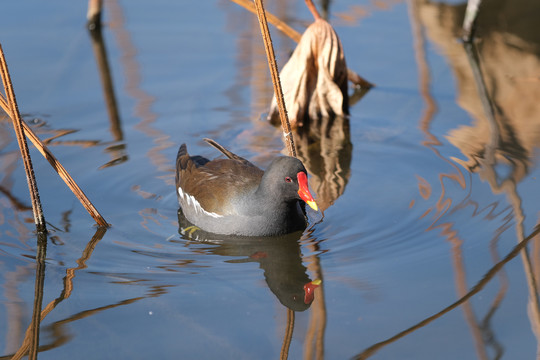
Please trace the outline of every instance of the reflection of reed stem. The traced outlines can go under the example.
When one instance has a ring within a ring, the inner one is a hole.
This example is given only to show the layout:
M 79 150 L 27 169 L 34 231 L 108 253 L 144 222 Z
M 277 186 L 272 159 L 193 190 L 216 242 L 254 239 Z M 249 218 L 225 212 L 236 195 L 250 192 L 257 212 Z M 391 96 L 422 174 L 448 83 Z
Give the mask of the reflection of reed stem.
M 18 143 L 23 161 L 30 193 L 35 224 L 38 232 L 46 232 L 46 227 L 35 176 L 23 128 L 23 123 L 18 108 L 12 83 L 2 47 L 0 46 L 0 73 L 6 94 L 7 103 L 6 107 L 2 106 L 6 112 L 11 118 L 14 126 Z M 1 105 L 4 105 L 4 100 Z
M 101 28 L 97 28 L 90 32 L 94 53 L 98 67 L 104 95 L 108 114 L 109 116 L 111 132 L 115 141 L 119 141 L 123 140 L 123 134 L 115 94 L 112 78 L 107 56 L 107 53 L 102 34 Z
M 430 140 L 423 143 L 429 146 L 439 157 L 444 158 L 432 147 L 435 145 L 440 145 L 440 141 L 429 132 L 429 127 L 437 111 L 437 104 L 433 96 L 430 91 L 430 86 L 431 78 L 425 50 L 425 41 L 419 14 L 418 1 L 410 0 L 408 4 L 414 43 L 414 50 L 419 73 L 419 82 L 421 95 L 425 102 L 425 106 L 423 115 L 420 121 L 421 128 Z M 456 284 L 458 296 L 463 296 L 467 292 L 465 271 L 462 257 L 461 244 L 461 240 L 455 236 L 454 231 L 449 231 L 445 227 L 443 232 L 452 245 L 452 256 L 454 268 L 456 275 Z M 470 303 L 467 302 L 463 304 L 463 311 L 467 322 L 471 330 L 472 335 L 476 350 L 480 359 L 487 359 L 487 355 L 483 343 L 482 333 L 476 321 L 472 307 Z M 444 198 L 444 190 L 438 203 L 440 205 Z M 440 175 L 442 189 L 445 189 L 442 179 L 444 175 Z
M 465 32 L 463 39 L 467 42 L 471 42 L 473 40 L 476 28 L 476 22 L 479 11 L 479 8 L 483 0 L 468 0 L 467 5 L 464 21 L 463 28 Z
M 425 41 L 419 14 L 418 1 L 409 0 L 409 15 L 411 19 L 412 35 L 413 33 L 415 55 L 419 73 L 420 92 L 425 102 L 425 109 L 420 123 L 423 131 L 430 138 L 430 142 L 424 142 L 438 154 L 437 150 L 436 152 L 432 145 L 440 145 L 440 141 L 429 132 L 429 127 L 437 110 L 437 105 L 435 100 L 430 91 L 430 73 L 425 50 Z M 455 278 L 458 296 L 463 297 L 467 292 L 465 269 L 462 257 L 461 245 L 462 241 L 456 237 L 455 233 L 444 227 L 444 233 L 452 245 L 452 257 L 456 278 Z M 470 302 L 465 302 L 462 308 L 467 322 L 470 328 L 477 353 L 480 359 L 487 359 L 487 355 L 484 344 L 481 330 L 477 322 Z M 440 175 L 442 190 L 446 189 L 442 180 L 443 174 Z M 441 204 L 444 194 L 444 190 L 438 203 Z
M 409 0 L 408 3 L 410 21 L 412 29 L 413 41 L 415 57 L 418 66 L 419 76 L 419 88 L 421 95 L 425 102 L 424 112 L 420 123 L 423 130 L 427 133 L 431 122 L 437 110 L 437 105 L 434 98 L 430 92 L 430 83 L 431 81 L 429 68 L 425 51 L 425 42 L 421 24 L 419 18 L 419 13 L 417 0 Z M 437 144 L 439 143 L 438 139 L 434 139 Z
M 494 158 L 496 149 L 498 148 L 500 140 L 500 133 L 498 125 L 496 121 L 494 107 L 490 97 L 488 93 L 480 65 L 478 53 L 475 44 L 465 42 L 464 46 L 473 74 L 477 87 L 477 91 L 479 95 L 490 130 L 490 140 L 485 149 L 484 160 L 490 166 L 494 165 L 495 160 Z
M 493 190 L 496 191 L 503 189 L 507 195 L 513 209 L 516 226 L 517 239 L 520 243 L 524 238 L 524 222 L 525 216 L 521 207 L 522 201 L 517 191 L 517 183 L 515 178 L 506 179 L 499 185 L 495 168 L 496 163 L 495 156 L 496 150 L 499 149 L 501 140 L 500 130 L 496 118 L 495 107 L 489 95 L 480 64 L 479 56 L 474 42 L 465 42 L 464 45 L 474 77 L 476 84 L 478 93 L 481 100 L 486 118 L 490 127 L 490 140 L 485 147 L 482 162 L 482 171 L 486 176 Z M 537 285 L 537 281 L 527 248 L 525 246 L 522 251 L 521 256 L 527 281 L 529 293 L 529 315 L 532 327 L 537 339 L 539 347 L 537 351 L 540 355 L 540 334 L 538 330 L 540 327 L 540 302 Z
M 39 334 L 41 319 L 41 310 L 43 299 L 45 272 L 45 264 L 47 241 L 47 237 L 45 233 L 37 233 L 38 238 L 37 241 L 38 247 L 36 257 L 36 272 L 35 289 L 32 322 L 30 328 L 32 329 L 30 347 L 28 356 L 29 360 L 36 360 L 39 348 Z
M 295 312 L 287 307 L 287 326 L 280 354 L 280 360 L 284 360 L 288 359 L 288 355 L 291 342 L 294 328 L 295 318 Z
M 490 282 L 492 278 L 500 272 L 506 264 L 520 254 L 527 245 L 530 240 L 540 234 L 540 224 L 537 224 L 533 232 L 516 245 L 502 260 L 489 269 L 477 284 L 466 294 L 455 302 L 444 308 L 440 311 L 426 318 L 414 325 L 383 341 L 380 342 L 373 345 L 354 357 L 354 359 L 366 359 L 370 357 L 383 347 L 390 344 L 411 333 L 425 326 L 461 305 L 478 293 Z
M 502 346 L 495 338 L 494 333 L 491 328 L 491 321 L 496 311 L 500 306 L 505 296 L 508 289 L 508 279 L 504 269 L 499 272 L 500 284 L 500 288 L 489 310 L 486 314 L 482 321 L 481 326 L 486 343 L 494 349 L 495 355 L 492 359 L 501 359 L 504 350 Z M 503 226 L 499 228 L 495 236 L 490 243 L 490 251 L 492 255 L 493 263 L 499 262 L 500 258 L 497 251 L 497 245 L 500 234 L 507 230 L 508 226 Z
M 270 70 L 272 80 L 274 88 L 274 92 L 278 108 L 287 148 L 290 156 L 296 157 L 296 150 L 290 124 L 288 117 L 282 90 L 276 61 L 274 51 L 263 4 L 262 0 L 255 0 L 255 4 L 260 27 Z
M 453 256 L 452 256 L 454 268 L 456 275 L 456 284 L 458 296 L 463 297 L 467 292 L 467 285 L 465 267 L 463 260 L 462 248 L 461 247 L 462 241 L 453 235 L 450 239 L 452 246 L 452 250 Z M 467 322 L 470 328 L 477 353 L 479 359 L 486 360 L 489 358 L 488 357 L 483 339 L 481 330 L 476 319 L 471 303 L 467 301 L 463 303 L 462 308 Z
M 437 109 L 437 104 L 433 96 L 430 92 L 430 86 L 431 78 L 425 50 L 425 41 L 419 14 L 418 3 L 421 0 L 408 0 L 411 28 L 414 43 L 415 57 L 418 65 L 420 92 L 425 102 L 425 106 L 423 114 L 420 120 L 420 128 L 424 133 L 428 139 L 422 143 L 436 154 L 435 155 L 455 169 L 457 173 L 445 173 L 439 174 L 439 178 L 443 191 L 437 202 L 437 209 L 439 213 L 445 208 L 449 209 L 452 199 L 445 199 L 445 187 L 443 181 L 446 178 L 456 181 L 464 190 L 466 186 L 465 180 L 461 171 L 454 163 L 442 156 L 437 148 L 441 143 L 437 137 L 430 132 L 430 127 Z M 434 223 L 438 221 L 437 217 Z M 443 212 L 440 216 L 444 215 Z
M 319 287 L 315 289 L 315 294 L 313 302 L 311 306 L 310 317 L 304 347 L 305 359 L 324 359 L 324 337 L 327 317 L 326 310 L 324 292 L 324 281 L 319 257 L 316 255 L 311 256 L 307 266 L 310 272 L 314 273 L 314 278 L 322 281 Z M 308 246 L 311 252 L 316 253 L 319 249 L 318 243 L 312 243 Z M 315 349 L 315 354 L 313 354 L 313 344 Z
M 77 261 L 78 266 L 74 268 L 70 268 L 66 269 L 66 275 L 64 279 L 64 287 L 62 292 L 59 297 L 47 304 L 41 311 L 36 313 L 36 300 L 34 306 L 34 311 L 32 323 L 26 331 L 24 339 L 19 349 L 10 360 L 19 360 L 30 350 L 30 354 L 33 351 L 37 352 L 37 346 L 32 350 L 34 339 L 33 331 L 37 328 L 33 326 L 35 322 L 39 323 L 62 301 L 70 296 L 73 288 L 73 279 L 75 276 L 75 271 L 77 270 L 86 268 L 86 262 L 90 257 L 95 247 L 105 234 L 107 228 L 101 227 L 96 230 L 96 232 L 83 251 L 82 255 Z M 44 264 L 46 246 L 43 247 L 38 247 L 38 255 L 37 254 L 38 267 L 36 273 L 36 293 L 35 298 L 41 297 L 39 309 L 41 309 L 41 302 L 43 294 L 43 283 L 39 289 L 38 287 L 38 273 L 40 270 L 39 264 L 40 254 L 43 258 L 42 272 L 43 272 L 41 282 L 44 278 L 45 262 Z M 40 241 L 38 237 L 38 246 L 39 246 Z M 46 245 L 46 238 L 44 242 Z
M 326 311 L 324 295 L 324 281 L 319 287 L 315 289 L 315 293 L 313 302 L 311 306 L 310 318 L 304 346 L 305 346 L 305 352 L 304 359 L 324 359 L 324 336 L 326 325 Z
M 147 156 L 156 167 L 158 171 L 170 173 L 170 161 L 163 155 L 162 151 L 170 147 L 174 144 L 169 141 L 170 136 L 157 129 L 152 129 L 151 124 L 155 122 L 157 116 L 152 110 L 152 105 L 155 99 L 144 90 L 141 83 L 141 70 L 136 58 L 137 50 L 131 39 L 131 35 L 126 28 L 123 11 L 118 1 L 112 0 L 106 2 L 112 23 L 116 25 L 111 29 L 115 35 L 120 53 L 120 58 L 126 81 L 125 86 L 126 92 L 134 99 L 135 103 L 134 108 L 135 114 L 141 121 L 134 127 L 149 137 L 155 145 L 148 150 Z
M 537 359 L 540 354 L 540 303 L 537 282 L 534 270 L 527 247 L 526 247 L 521 251 L 521 256 L 524 268 L 529 294 L 528 309 L 528 313 L 532 328 L 537 340 Z M 513 207 L 516 221 L 516 230 L 518 242 L 524 238 L 524 221 L 525 217 L 521 207 L 522 201 L 517 192 L 516 184 L 511 182 L 512 185 L 508 191 L 508 197 Z

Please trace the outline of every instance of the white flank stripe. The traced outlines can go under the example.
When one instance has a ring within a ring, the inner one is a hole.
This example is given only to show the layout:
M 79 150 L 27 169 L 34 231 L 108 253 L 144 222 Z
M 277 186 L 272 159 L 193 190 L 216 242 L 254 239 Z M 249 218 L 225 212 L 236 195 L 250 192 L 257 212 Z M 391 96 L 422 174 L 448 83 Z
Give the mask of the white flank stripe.
M 206 211 L 194 197 L 186 193 L 179 187 L 178 189 L 178 193 L 181 198 L 190 206 L 193 207 L 196 213 L 201 213 L 211 217 L 218 218 L 222 217 L 224 216 L 216 213 Z

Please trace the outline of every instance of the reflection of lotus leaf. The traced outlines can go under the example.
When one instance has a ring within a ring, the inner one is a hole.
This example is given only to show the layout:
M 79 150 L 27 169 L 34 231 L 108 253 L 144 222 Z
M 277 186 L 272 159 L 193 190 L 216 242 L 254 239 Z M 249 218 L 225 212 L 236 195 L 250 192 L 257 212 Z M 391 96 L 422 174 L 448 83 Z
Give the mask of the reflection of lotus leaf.
M 306 273 L 307 268 L 303 265 L 299 241 L 303 233 L 299 232 L 279 237 L 239 237 L 213 234 L 201 230 L 188 222 L 179 209 L 178 213 L 179 231 L 183 238 L 216 245 L 204 251 L 216 255 L 240 257 L 239 259 L 226 261 L 232 263 L 258 262 L 263 270 L 267 285 L 283 305 L 294 311 L 303 311 L 309 308 L 312 302 L 304 303 L 305 294 L 304 286 L 311 281 Z
M 316 201 L 321 210 L 325 210 L 335 202 L 344 192 L 350 175 L 350 165 L 352 158 L 352 145 L 350 137 L 349 121 L 347 117 L 324 117 L 314 121 L 312 120 L 308 126 L 297 132 L 295 142 L 298 152 L 298 157 L 303 163 L 310 175 L 310 185 L 317 197 Z
M 483 39 L 479 48 L 481 69 L 487 92 L 495 111 L 494 119 L 490 119 L 486 114 L 473 72 L 462 44 L 454 40 L 460 35 L 465 9 L 465 4 L 453 6 L 432 2 L 422 3 L 419 10 L 420 18 L 428 36 L 439 48 L 449 62 L 457 81 L 458 104 L 474 118 L 472 125 L 461 125 L 449 131 L 446 138 L 468 158 L 457 161 L 470 171 L 480 172 L 491 184 L 497 186 L 497 175 L 493 168 L 494 164 L 505 164 L 511 168 L 509 178 L 518 183 L 528 172 L 540 141 L 540 82 L 538 76 L 540 72 L 540 34 L 537 15 L 540 11 L 540 2 L 536 0 L 517 0 L 510 2 L 499 0 L 488 1 L 484 2 L 478 16 L 478 34 Z
M 318 19 L 307 28 L 291 57 L 280 73 L 285 103 L 292 127 L 303 126 L 306 119 L 315 119 L 321 116 L 342 116 L 348 114 L 347 73 L 346 63 L 340 40 L 330 24 L 324 20 Z M 274 97 L 269 114 L 269 118 L 272 123 L 279 123 L 279 115 L 276 101 Z

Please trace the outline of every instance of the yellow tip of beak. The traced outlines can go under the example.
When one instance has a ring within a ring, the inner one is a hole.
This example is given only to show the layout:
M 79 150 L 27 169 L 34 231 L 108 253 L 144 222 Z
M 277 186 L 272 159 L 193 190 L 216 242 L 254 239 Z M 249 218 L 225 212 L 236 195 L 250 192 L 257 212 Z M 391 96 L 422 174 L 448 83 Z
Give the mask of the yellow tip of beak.
M 318 286 L 323 282 L 319 279 L 315 279 L 317 280 L 312 281 L 312 284 Z
M 315 201 L 306 201 L 306 202 L 313 210 L 318 211 L 318 207 Z

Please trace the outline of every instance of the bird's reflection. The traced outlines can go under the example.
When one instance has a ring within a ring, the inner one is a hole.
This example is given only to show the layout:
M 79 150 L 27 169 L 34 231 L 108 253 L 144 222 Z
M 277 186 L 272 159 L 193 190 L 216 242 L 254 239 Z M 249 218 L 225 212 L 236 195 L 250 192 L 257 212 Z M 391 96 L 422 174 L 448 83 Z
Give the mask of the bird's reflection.
M 294 311 L 303 311 L 309 308 L 313 300 L 313 288 L 317 286 L 317 281 L 311 281 L 303 264 L 300 243 L 302 232 L 298 232 L 278 237 L 240 237 L 212 234 L 199 229 L 186 220 L 181 210 L 178 210 L 179 232 L 183 239 L 213 244 L 214 246 L 203 250 L 209 254 L 239 258 L 226 262 L 233 263 L 258 262 L 260 267 L 264 272 L 264 277 L 269 288 L 283 305 Z

